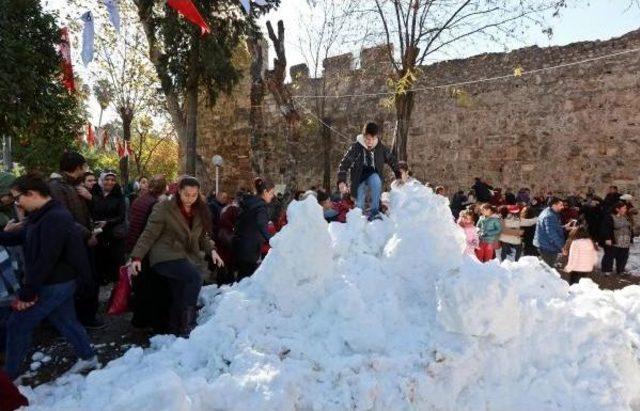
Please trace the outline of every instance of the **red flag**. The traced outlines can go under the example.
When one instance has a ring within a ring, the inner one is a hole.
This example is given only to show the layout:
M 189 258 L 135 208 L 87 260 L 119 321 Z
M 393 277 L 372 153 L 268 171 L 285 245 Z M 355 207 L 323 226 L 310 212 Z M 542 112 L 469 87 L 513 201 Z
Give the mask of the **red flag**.
M 196 7 L 191 0 L 167 0 L 167 5 L 174 9 L 177 12 L 182 15 L 188 20 L 201 28 L 201 34 L 203 35 L 207 33 L 210 33 L 210 29 Z
M 71 49 L 69 33 L 67 26 L 60 29 L 61 41 L 59 45 L 59 51 L 61 58 L 61 64 L 62 68 L 63 76 L 62 82 L 69 92 L 75 92 L 75 86 L 71 56 Z
M 88 123 L 87 139 L 87 143 L 89 147 L 93 147 L 95 145 L 96 141 L 96 139 L 94 131 L 92 126 L 91 123 Z
M 128 141 L 125 140 L 124 143 L 123 157 L 129 157 L 130 154 Z
M 120 139 L 118 139 L 117 142 L 117 152 L 119 157 L 122 158 L 124 157 L 124 148 L 122 144 Z
M 105 127 L 105 129 L 103 129 L 103 133 L 102 148 L 106 150 L 107 149 L 109 148 L 108 144 L 109 142 L 109 138 L 108 131 Z

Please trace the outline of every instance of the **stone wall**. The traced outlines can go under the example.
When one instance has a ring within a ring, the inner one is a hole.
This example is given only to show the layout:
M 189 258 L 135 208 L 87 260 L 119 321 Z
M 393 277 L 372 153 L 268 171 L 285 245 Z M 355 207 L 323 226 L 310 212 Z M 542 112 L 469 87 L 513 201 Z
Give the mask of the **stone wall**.
M 417 88 L 456 83 L 511 74 L 520 65 L 526 73 L 521 77 L 425 90 L 418 93 L 409 138 L 409 163 L 418 179 L 447 186 L 450 190 L 469 187 L 474 176 L 483 176 L 496 186 L 517 188 L 525 185 L 536 190 L 551 190 L 563 192 L 593 188 L 601 192 L 610 184 L 616 184 L 625 191 L 640 194 L 640 177 L 637 166 L 640 140 L 640 52 L 629 53 L 606 59 L 545 71 L 527 72 L 561 64 L 574 62 L 640 47 L 640 30 L 609 41 L 586 42 L 551 48 L 528 47 L 508 53 L 484 54 L 466 59 L 443 62 L 427 66 Z M 353 68 L 354 58 L 349 54 L 333 57 L 324 62 L 324 79 L 308 78 L 308 69 L 302 65 L 291 67 L 294 95 L 316 94 L 325 81 L 327 96 L 373 94 L 359 97 L 326 98 L 326 116 L 332 127 L 332 182 L 341 156 L 367 119 L 382 124 L 384 143 L 391 144 L 395 113 L 383 105 L 386 96 L 375 94 L 389 92 L 387 81 L 391 70 L 385 58 L 386 49 L 380 47 L 361 51 L 359 68 Z M 213 108 L 201 108 L 199 121 L 200 151 L 204 159 L 220 153 L 226 160 L 222 173 L 223 188 L 230 190 L 249 185 L 252 178 L 249 162 L 249 81 L 246 77 L 232 96 L 225 97 Z M 299 153 L 299 181 L 306 187 L 322 183 L 322 144 L 313 117 L 306 115 L 304 141 Z M 264 145 L 268 153 L 267 174 L 278 183 L 283 162 L 281 137 L 282 122 L 271 97 L 264 101 L 269 134 Z M 314 110 L 317 99 L 298 99 L 300 111 Z

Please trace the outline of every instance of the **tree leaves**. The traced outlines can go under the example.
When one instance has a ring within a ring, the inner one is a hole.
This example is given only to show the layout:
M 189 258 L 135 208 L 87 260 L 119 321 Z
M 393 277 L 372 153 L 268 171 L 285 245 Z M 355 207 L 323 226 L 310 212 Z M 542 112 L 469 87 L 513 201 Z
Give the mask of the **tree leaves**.
M 14 145 L 14 159 L 28 169 L 37 169 L 48 171 L 55 169 L 59 158 L 64 150 L 75 147 L 75 138 L 83 123 L 80 106 L 77 96 L 69 94 L 61 83 L 60 60 L 55 47 L 60 40 L 59 30 L 52 15 L 44 13 L 38 0 L 0 0 L 0 42 L 3 46 L 3 58 L 0 63 L 0 134 L 10 136 L 18 143 Z

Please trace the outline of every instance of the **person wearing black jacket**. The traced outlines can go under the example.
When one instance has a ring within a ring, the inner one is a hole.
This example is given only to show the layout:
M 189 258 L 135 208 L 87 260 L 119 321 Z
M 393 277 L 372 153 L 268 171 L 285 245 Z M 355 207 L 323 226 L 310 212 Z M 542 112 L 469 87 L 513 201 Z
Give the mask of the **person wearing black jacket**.
M 254 182 L 256 195 L 245 195 L 240 202 L 240 212 L 237 219 L 232 240 L 232 246 L 235 264 L 238 271 L 238 281 L 253 274 L 258 267 L 261 254 L 261 248 L 264 243 L 269 241 L 270 237 L 268 230 L 269 215 L 267 205 L 271 202 L 274 197 L 274 184 L 271 182 L 258 177 Z
M 69 211 L 61 204 L 52 199 L 46 183 L 39 177 L 28 175 L 17 178 L 11 187 L 11 191 L 17 205 L 28 213 L 28 218 L 23 228 L 14 232 L 0 232 L 0 245 L 23 245 L 26 268 L 22 286 L 12 306 L 14 310 L 7 322 L 6 356 L 5 371 L 13 380 L 19 376 L 20 367 L 30 347 L 33 330 L 45 318 L 69 341 L 80 359 L 72 368 L 71 372 L 80 372 L 97 366 L 97 358 L 90 344 L 86 331 L 77 319 L 74 304 L 74 295 L 77 276 L 88 272 L 89 262 L 80 228 L 75 222 Z
M 220 217 L 222 210 L 227 204 L 229 201 L 227 192 L 217 192 L 212 198 L 208 199 L 207 203 L 211 213 L 212 219 L 212 227 L 213 233 L 212 233 L 214 241 L 217 240 L 217 237 L 220 226 Z
M 97 237 L 98 242 L 95 249 L 96 267 L 99 279 L 104 283 L 114 282 L 118 280 L 119 267 L 124 264 L 126 230 L 125 219 L 126 208 L 125 199 L 120 186 L 117 184 L 115 172 L 103 172 L 100 177 L 98 184 L 94 185 L 92 190 L 91 215 L 93 220 L 103 230 Z
M 625 270 L 629 255 L 629 251 L 633 236 L 631 224 L 628 215 L 628 207 L 626 203 L 622 202 L 618 202 L 606 214 L 601 223 L 601 230 L 599 242 L 604 249 L 604 255 L 601 262 L 601 269 L 604 275 L 610 275 L 613 270 L 614 260 L 616 265 L 616 272 L 619 274 L 627 274 Z
M 491 191 L 493 187 L 482 181 L 480 178 L 476 177 L 474 184 L 471 188 L 476 192 L 477 201 L 484 203 L 491 202 L 493 195 Z
M 369 122 L 364 126 L 362 134 L 357 136 L 357 141 L 353 143 L 340 162 L 338 174 L 338 186 L 341 192 L 346 192 L 347 174 L 350 174 L 350 186 L 351 196 L 356 199 L 356 206 L 364 211 L 367 187 L 370 191 L 371 201 L 370 218 L 375 218 L 379 211 L 381 194 L 382 194 L 383 170 L 385 163 L 391 167 L 397 180 L 401 180 L 401 173 L 396 159 L 391 150 L 382 144 L 378 139 L 379 128 L 376 123 Z

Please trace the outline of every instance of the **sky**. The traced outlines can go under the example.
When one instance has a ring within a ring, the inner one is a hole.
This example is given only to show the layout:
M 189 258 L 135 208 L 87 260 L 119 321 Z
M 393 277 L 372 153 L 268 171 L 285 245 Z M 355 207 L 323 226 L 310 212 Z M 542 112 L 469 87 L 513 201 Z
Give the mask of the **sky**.
M 540 27 L 531 28 L 525 35 L 523 41 L 509 44 L 510 49 L 536 45 L 542 47 L 567 44 L 580 41 L 606 40 L 640 28 L 640 6 L 629 7 L 630 0 L 576 0 L 575 4 L 579 5 L 562 11 L 560 17 L 548 19 L 555 33 L 551 39 L 541 32 Z M 280 8 L 261 19 L 260 23 L 266 33 L 266 19 L 276 22 L 280 18 L 285 22 L 287 60 L 290 66 L 306 62 L 299 45 L 299 38 L 302 33 L 301 13 L 307 0 L 282 0 Z M 437 56 L 436 59 L 462 58 L 487 52 L 496 52 L 505 51 L 502 45 L 487 42 L 467 45 Z M 80 44 L 72 45 L 72 51 L 77 72 L 89 83 L 93 82 L 80 62 Z M 68 12 L 67 0 L 40 0 L 46 9 Z M 99 116 L 99 107 L 96 101 L 91 101 L 90 107 L 93 123 L 96 124 Z M 87 9 L 92 9 L 102 2 L 101 0 L 86 0 Z M 102 118 L 107 122 L 114 117 L 115 113 L 111 110 Z M 79 17 L 86 9 L 78 9 L 70 13 Z M 359 50 L 348 50 L 357 55 Z M 98 23 L 95 30 L 99 30 Z
M 524 43 L 511 43 L 511 49 L 535 45 L 542 47 L 568 44 L 581 41 L 606 40 L 640 28 L 640 6 L 629 7 L 629 3 L 633 0 L 575 0 L 576 7 L 568 8 L 561 11 L 560 17 L 547 19 L 554 29 L 554 36 L 550 39 L 540 31 L 540 27 L 533 28 L 526 33 Z M 304 56 L 299 49 L 300 23 L 300 14 L 304 7 L 305 0 L 282 0 L 281 7 L 264 18 L 275 22 L 281 18 L 285 23 L 286 35 L 288 39 L 287 60 L 292 65 L 305 62 Z M 493 51 L 498 52 L 505 51 L 500 44 L 481 43 L 475 46 L 471 44 L 461 50 L 449 51 L 448 56 L 442 55 L 438 59 L 457 58 L 462 58 Z

